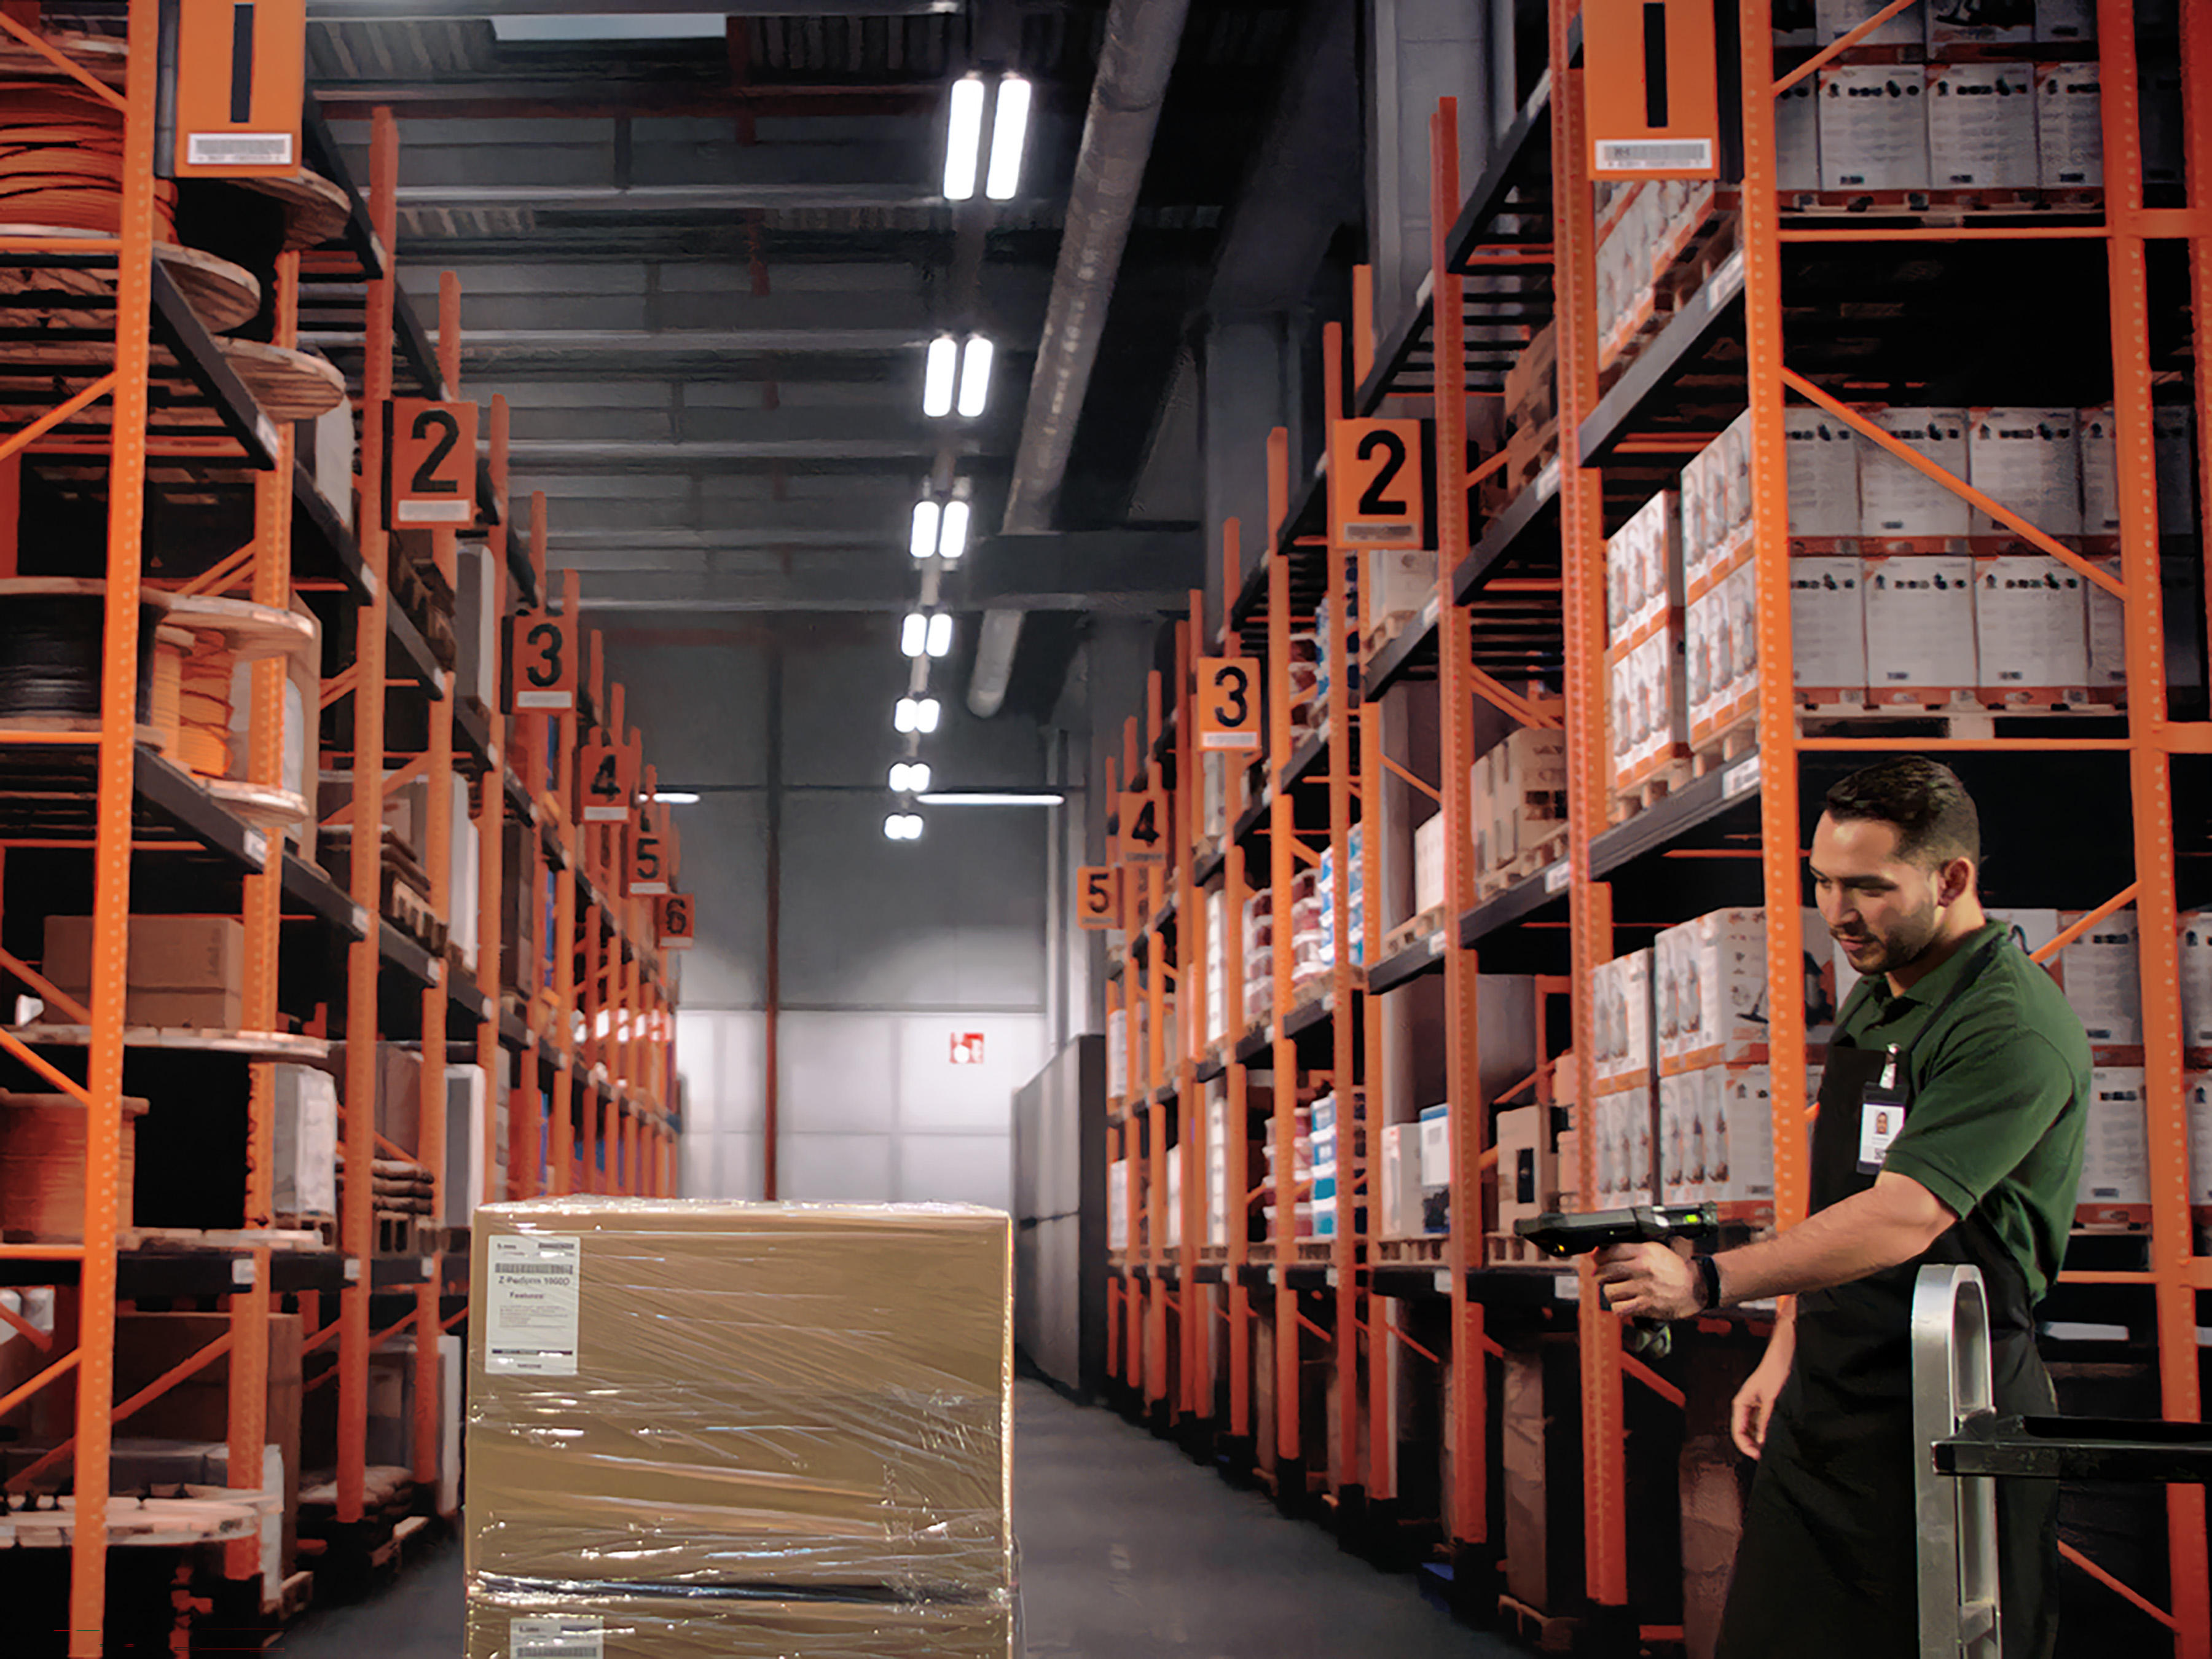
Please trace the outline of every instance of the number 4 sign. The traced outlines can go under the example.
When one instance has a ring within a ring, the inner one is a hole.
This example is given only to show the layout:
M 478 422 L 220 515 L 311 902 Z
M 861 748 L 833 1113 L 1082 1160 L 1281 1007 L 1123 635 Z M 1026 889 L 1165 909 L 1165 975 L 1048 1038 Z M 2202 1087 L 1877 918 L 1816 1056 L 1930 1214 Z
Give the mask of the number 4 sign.
M 1425 448 L 1419 420 L 1339 420 L 1333 424 L 1329 455 L 1329 485 L 1334 538 L 1340 546 L 1383 550 L 1423 548 Z
M 574 626 L 569 619 L 561 612 L 520 612 L 511 620 L 510 658 L 513 677 L 512 708 L 517 712 L 567 712 L 574 709 L 577 677 Z
M 635 751 L 602 742 L 593 742 L 581 749 L 580 770 L 583 799 L 581 817 L 584 822 L 623 823 L 629 821 L 635 785 L 630 768 Z
M 1137 866 L 1159 865 L 1165 862 L 1168 815 L 1164 792 L 1154 789 L 1123 790 L 1119 796 L 1118 830 L 1123 864 Z
M 476 465 L 479 409 L 474 403 L 392 398 L 386 404 L 386 523 L 395 527 L 469 528 L 477 523 Z

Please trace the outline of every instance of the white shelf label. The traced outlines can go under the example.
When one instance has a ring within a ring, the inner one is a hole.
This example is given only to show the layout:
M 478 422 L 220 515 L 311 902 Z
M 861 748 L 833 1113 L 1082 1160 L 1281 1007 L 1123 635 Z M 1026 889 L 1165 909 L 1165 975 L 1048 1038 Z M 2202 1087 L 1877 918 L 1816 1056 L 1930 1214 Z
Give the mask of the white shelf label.
M 356 903 L 351 906 L 352 930 L 358 934 L 367 933 L 369 921 L 369 912 L 363 907 Z
M 234 1285 L 249 1289 L 255 1284 L 255 1263 L 252 1257 L 233 1258 L 231 1264 L 231 1274 Z
M 1431 955 L 1442 955 L 1445 949 L 1445 930 L 1438 929 L 1431 934 L 1427 940 L 1427 948 Z
M 256 434 L 265 452 L 273 457 L 276 453 L 279 443 L 279 435 L 276 428 L 265 414 L 257 411 L 255 418 Z
M 1571 1272 L 1559 1274 L 1554 1280 L 1554 1296 L 1557 1300 L 1577 1304 L 1581 1298 L 1581 1283 L 1579 1273 Z
M 1452 1287 L 1452 1276 L 1449 1270 L 1440 1269 L 1434 1273 L 1434 1284 L 1437 1293 L 1449 1296 Z
M 423 1257 L 420 1261 L 421 1277 L 425 1280 L 430 1280 L 435 1277 L 435 1259 L 432 1257 Z
M 364 564 L 362 572 L 362 583 L 365 594 L 371 602 L 374 601 L 380 592 L 380 580 L 374 568 Z
M 257 830 L 248 830 L 243 840 L 243 848 L 248 862 L 256 865 L 265 865 L 267 860 L 268 844 L 265 835 Z
M 1544 890 L 1547 895 L 1555 895 L 1566 890 L 1571 882 L 1571 860 L 1562 860 L 1547 867 L 1543 876 Z
M 1555 457 L 1545 465 L 1539 474 L 1536 485 L 1539 500 L 1547 499 L 1557 495 L 1560 488 L 1562 477 L 1561 462 Z
M 343 1264 L 343 1278 L 348 1282 L 358 1282 L 361 1277 L 362 1262 L 359 1258 L 348 1258 Z
M 1709 313 L 1717 313 L 1741 292 L 1745 285 L 1745 264 L 1743 253 L 1740 251 L 1733 254 L 1717 269 L 1706 284 L 1706 308 Z
M 1722 793 L 1723 800 L 1732 800 L 1759 787 L 1761 781 L 1761 757 L 1756 753 L 1727 769 L 1722 779 Z
M 511 1620 L 509 1650 L 511 1659 L 605 1659 L 605 1622 L 597 1617 L 518 1618 Z
M 580 1236 L 495 1237 L 489 1241 L 485 1368 L 491 1374 L 576 1376 L 580 1288 Z
M 1432 627 L 1437 622 L 1439 613 L 1438 599 L 1432 598 L 1425 604 L 1421 614 L 1421 621 L 1424 627 Z

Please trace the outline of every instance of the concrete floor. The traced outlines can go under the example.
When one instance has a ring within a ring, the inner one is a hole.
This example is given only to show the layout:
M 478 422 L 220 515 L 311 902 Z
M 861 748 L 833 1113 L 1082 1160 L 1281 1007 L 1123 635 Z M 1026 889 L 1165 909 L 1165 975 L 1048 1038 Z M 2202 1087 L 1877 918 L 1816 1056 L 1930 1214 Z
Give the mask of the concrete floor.
M 1263 1497 L 1234 1490 L 1170 1447 L 1102 1410 L 1076 1407 L 1036 1382 L 1018 1389 L 1014 1517 L 1021 1542 L 1027 1651 L 1032 1659 L 1343 1659 L 1383 1653 L 1395 1659 L 1500 1659 L 1520 1650 L 1462 1627 L 1422 1598 L 1411 1577 L 1384 1576 L 1345 1553 L 1316 1526 L 1283 1519 Z M 460 1548 L 449 1543 L 370 1602 L 309 1614 L 276 1650 L 288 1659 L 457 1659 L 462 1650 Z

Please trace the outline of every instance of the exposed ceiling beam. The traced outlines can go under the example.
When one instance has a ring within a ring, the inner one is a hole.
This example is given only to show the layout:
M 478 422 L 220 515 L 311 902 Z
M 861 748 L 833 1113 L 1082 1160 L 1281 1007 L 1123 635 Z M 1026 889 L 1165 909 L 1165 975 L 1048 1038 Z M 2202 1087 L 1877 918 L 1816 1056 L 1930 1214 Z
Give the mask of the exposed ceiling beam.
M 586 571 L 580 574 L 583 609 L 592 611 L 836 611 L 906 614 L 914 605 L 913 580 L 900 561 L 886 557 L 876 567 L 860 572 L 841 566 L 811 569 L 806 561 L 797 562 L 790 572 L 672 571 Z
M 912 438 L 874 439 L 818 437 L 734 441 L 653 442 L 550 440 L 512 441 L 507 451 L 511 463 L 519 471 L 556 465 L 571 470 L 683 471 L 725 463 L 750 461 L 898 461 L 936 457 L 941 442 L 934 434 L 919 433 Z M 957 445 L 964 455 L 984 453 L 972 440 Z
M 924 86 L 718 86 L 671 81 L 629 81 L 618 76 L 505 76 L 468 80 L 317 81 L 313 88 L 327 120 L 366 122 L 378 106 L 389 106 L 406 119 L 617 118 L 629 116 L 775 118 L 928 114 L 942 105 L 943 91 L 935 82 Z
M 442 209 L 476 211 L 495 209 L 563 212 L 697 214 L 798 209 L 912 210 L 945 206 L 941 196 L 914 185 L 761 182 L 623 187 L 589 185 L 400 185 L 396 191 L 398 206 L 404 210 Z
M 951 587 L 956 605 L 1008 611 L 1076 611 L 1144 614 L 1188 607 L 1190 589 L 1203 580 L 1203 538 L 1196 529 L 1000 534 L 977 542 Z
M 309 21 L 341 22 L 447 21 L 532 16 L 603 15 L 617 9 L 605 0 L 307 0 L 307 13 Z M 958 0 L 653 0 L 649 7 L 632 8 L 658 14 L 743 16 L 873 16 L 926 15 L 958 11 Z

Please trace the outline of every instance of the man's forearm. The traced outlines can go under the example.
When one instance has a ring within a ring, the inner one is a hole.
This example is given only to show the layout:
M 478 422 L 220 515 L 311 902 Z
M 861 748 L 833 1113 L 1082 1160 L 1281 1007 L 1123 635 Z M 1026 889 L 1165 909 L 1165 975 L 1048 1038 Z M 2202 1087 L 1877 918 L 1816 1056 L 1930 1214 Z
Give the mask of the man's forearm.
M 1725 1300 L 1734 1303 L 1830 1288 L 1908 1261 L 1921 1255 L 1956 1218 L 1923 1188 L 1903 1176 L 1885 1176 L 1870 1189 L 1842 1200 L 1771 1239 L 1722 1254 L 1717 1258 Z

